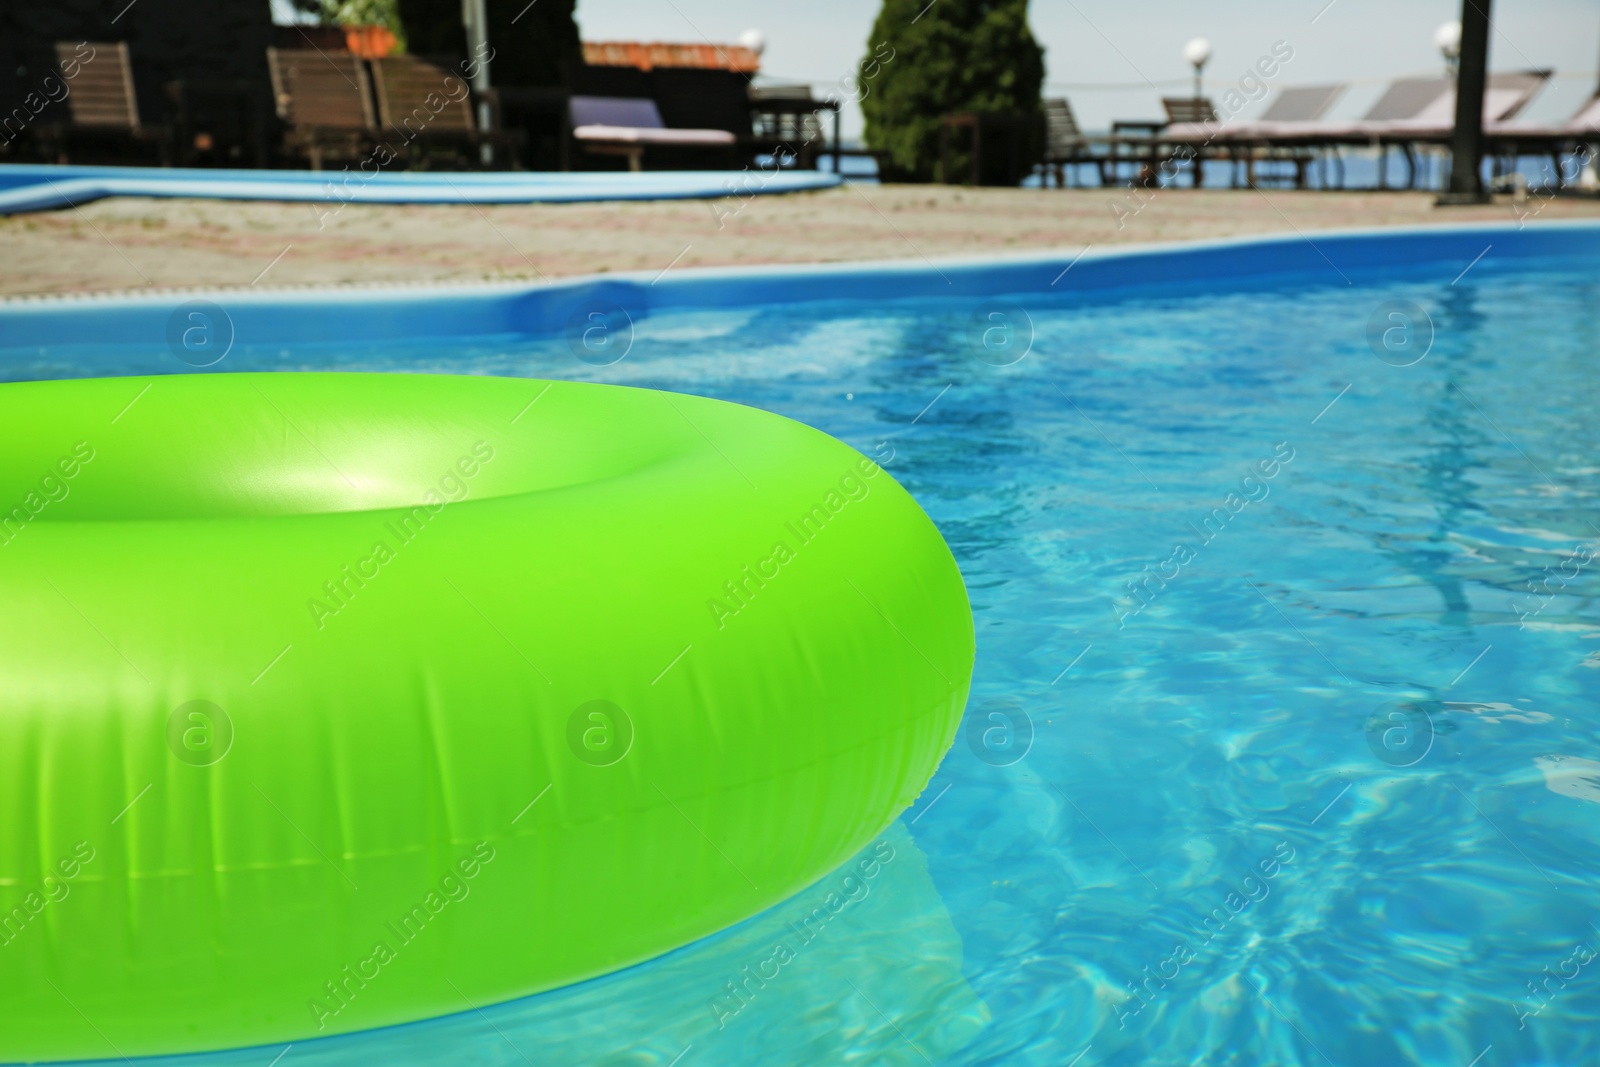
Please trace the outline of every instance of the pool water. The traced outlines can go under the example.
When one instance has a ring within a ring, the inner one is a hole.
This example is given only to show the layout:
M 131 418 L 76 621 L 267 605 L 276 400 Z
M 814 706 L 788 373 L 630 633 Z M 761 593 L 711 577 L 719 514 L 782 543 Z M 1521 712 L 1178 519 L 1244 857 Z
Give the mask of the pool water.
M 1160 297 L 1062 291 L 992 300 L 905 299 L 654 313 L 632 324 L 624 358 L 604 367 L 577 360 L 568 337 L 371 346 L 237 347 L 216 369 L 400 370 L 584 379 L 685 391 L 754 405 L 815 425 L 878 459 L 926 508 L 958 557 L 972 600 L 979 644 L 971 701 L 956 743 L 920 800 L 868 849 L 880 872 L 821 929 L 796 925 L 832 891 L 833 874 L 789 902 L 719 935 L 601 980 L 436 1021 L 290 1047 L 281 1064 L 1065 1064 L 1494 1065 L 1600 1063 L 1600 446 L 1599 269 L 1497 268 L 1491 251 L 1482 263 L 1307 281 Z M 188 370 L 151 349 L 50 347 L 7 364 L 15 378 Z M 278 1048 L 172 1061 L 266 1066 Z M 776 943 L 793 957 L 773 972 Z

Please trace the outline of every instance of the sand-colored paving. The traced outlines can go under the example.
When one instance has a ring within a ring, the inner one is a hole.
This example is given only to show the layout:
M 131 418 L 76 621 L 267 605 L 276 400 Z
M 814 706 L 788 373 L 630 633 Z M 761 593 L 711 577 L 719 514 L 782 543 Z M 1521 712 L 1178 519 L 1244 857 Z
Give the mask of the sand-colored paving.
M 1461 208 L 1435 208 L 1430 194 L 1264 190 L 1041 190 L 855 185 L 821 192 L 722 200 L 492 206 L 346 206 L 333 213 L 323 204 L 113 198 L 75 208 L 0 219 L 0 295 L 229 286 L 318 286 L 552 278 L 596 272 L 643 271 L 654 273 L 697 266 L 927 258 L 1300 231 L 1307 234 L 1332 228 L 1600 218 L 1600 198 L 1567 197 Z

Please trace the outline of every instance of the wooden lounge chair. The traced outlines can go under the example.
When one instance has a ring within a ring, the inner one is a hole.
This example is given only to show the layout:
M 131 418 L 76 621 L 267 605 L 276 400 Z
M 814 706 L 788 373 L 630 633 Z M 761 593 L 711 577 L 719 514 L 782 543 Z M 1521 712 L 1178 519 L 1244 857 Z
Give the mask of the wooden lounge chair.
M 1213 102 L 1207 97 L 1163 97 L 1161 102 L 1167 117 L 1167 124 L 1190 123 L 1201 124 L 1217 122 L 1217 117 Z
M 63 79 L 71 88 L 65 99 L 67 122 L 44 125 L 39 131 L 47 153 L 62 163 L 69 162 L 76 149 L 85 145 L 123 147 L 134 144 L 154 146 L 163 165 L 170 163 L 170 145 L 165 127 L 144 124 L 140 117 L 128 45 L 124 42 L 58 42 L 55 47 Z M 76 72 L 68 78 L 66 71 Z
M 1094 143 L 1103 143 L 1104 138 L 1091 138 L 1083 133 L 1067 100 L 1063 98 L 1042 100 L 1044 123 L 1044 151 L 1041 167 L 1042 185 L 1052 174 L 1057 188 L 1064 186 L 1064 179 L 1069 179 L 1077 165 L 1088 163 L 1100 166 L 1104 158 L 1093 154 L 1092 150 Z
M 1103 166 L 1103 184 L 1109 184 L 1106 178 L 1114 177 L 1119 163 L 1136 163 L 1139 168 L 1133 180 L 1134 185 L 1148 186 L 1156 184 L 1163 169 L 1172 165 L 1174 160 L 1188 158 L 1193 161 L 1192 184 L 1199 185 L 1201 160 L 1219 127 L 1214 106 L 1210 98 L 1189 96 L 1185 97 L 1162 97 L 1161 102 L 1166 116 L 1165 120 L 1119 120 L 1113 122 L 1110 146 L 1109 175 Z
M 738 140 L 734 134 L 726 130 L 666 128 L 655 101 L 643 98 L 579 96 L 574 95 L 569 104 L 573 138 L 590 153 L 625 157 L 631 171 L 641 171 L 643 154 L 646 146 L 669 146 L 732 149 Z
M 1137 169 L 1128 184 L 1147 185 L 1153 181 L 1160 161 L 1158 135 L 1168 124 L 1161 120 L 1113 120 L 1106 156 L 1100 166 L 1102 185 L 1109 186 L 1121 180 L 1120 166 L 1128 163 L 1137 164 Z
M 1102 184 L 1108 185 L 1117 178 L 1119 165 L 1131 163 L 1138 166 L 1131 184 L 1146 186 L 1157 184 L 1162 168 L 1192 149 L 1197 157 L 1209 145 L 1217 123 L 1214 106 L 1207 97 L 1163 97 L 1161 101 L 1166 118 L 1158 120 L 1117 120 L 1112 123 L 1107 157 L 1101 165 Z M 1199 183 L 1199 162 L 1196 158 L 1192 181 Z
M 443 144 L 458 149 L 467 148 L 474 163 L 478 162 L 480 146 L 487 144 L 509 148 L 513 167 L 521 138 L 491 130 L 479 130 L 473 114 L 473 98 L 466 80 L 449 68 L 415 56 L 393 55 L 370 60 L 381 122 L 398 140 L 387 141 L 394 146 L 405 145 L 404 151 L 412 165 L 426 160 L 426 148 Z
M 1249 121 L 1219 122 L 1215 115 L 1193 107 L 1183 108 L 1178 106 L 1189 102 L 1185 97 L 1166 100 L 1170 122 L 1161 131 L 1164 137 L 1176 141 L 1255 141 L 1275 135 L 1291 136 L 1300 131 L 1311 130 L 1346 87 L 1343 83 L 1304 87 L 1292 87 L 1281 90 L 1258 119 Z M 1199 112 L 1200 118 L 1174 117 L 1185 110 Z
M 1226 147 L 1232 161 L 1245 160 L 1246 187 L 1257 188 L 1257 164 L 1261 162 L 1291 163 L 1294 169 L 1291 181 L 1295 189 L 1304 187 L 1307 167 L 1318 157 L 1314 146 L 1300 143 L 1299 135 L 1313 128 L 1348 87 L 1344 82 L 1324 85 L 1289 87 L 1280 90 L 1259 118 L 1248 121 L 1232 122 L 1209 128 L 1210 143 Z M 1167 132 L 1169 136 L 1183 137 L 1188 131 L 1174 124 Z
M 371 146 L 375 127 L 368 76 L 362 60 L 347 52 L 331 52 L 314 49 L 268 49 L 269 66 L 278 117 L 286 124 L 285 147 L 307 157 L 312 170 L 320 170 L 328 158 L 357 158 Z

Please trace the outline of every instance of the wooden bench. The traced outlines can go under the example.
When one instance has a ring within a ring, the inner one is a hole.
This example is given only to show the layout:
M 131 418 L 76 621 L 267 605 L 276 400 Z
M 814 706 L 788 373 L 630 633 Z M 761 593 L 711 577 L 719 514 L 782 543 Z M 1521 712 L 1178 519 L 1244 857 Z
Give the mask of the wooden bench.
M 468 149 L 473 163 L 479 162 L 482 145 L 507 147 L 514 168 L 522 138 L 515 134 L 480 128 L 474 117 L 472 92 L 466 80 L 450 68 L 416 56 L 398 55 L 371 59 L 380 121 L 404 143 L 409 165 L 426 164 L 428 147 L 442 145 L 452 149 Z
M 363 61 L 350 53 L 305 49 L 268 48 L 268 59 L 277 114 L 287 128 L 284 139 L 285 148 L 308 159 L 311 169 L 320 170 L 329 158 L 358 158 L 373 146 L 375 127 L 369 80 Z
M 87 144 L 112 146 L 149 145 L 155 148 L 163 165 L 170 163 L 170 144 L 166 127 L 144 123 L 140 117 L 128 45 L 124 42 L 57 42 L 55 49 L 61 78 L 69 90 L 65 100 L 67 121 L 41 125 L 39 133 L 47 154 L 63 164 L 70 162 L 76 148 Z

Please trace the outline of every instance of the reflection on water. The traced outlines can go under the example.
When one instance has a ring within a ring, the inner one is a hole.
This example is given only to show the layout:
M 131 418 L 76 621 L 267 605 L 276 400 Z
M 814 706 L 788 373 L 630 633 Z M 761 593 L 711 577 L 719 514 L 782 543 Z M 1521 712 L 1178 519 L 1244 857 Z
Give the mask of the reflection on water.
M 626 359 L 601 368 L 576 361 L 562 339 L 359 349 L 236 350 L 219 369 L 396 369 L 566 377 L 685 390 L 758 405 L 813 424 L 880 458 L 937 521 L 963 566 L 979 631 L 970 724 L 915 807 L 881 838 L 894 852 L 857 901 L 836 872 L 773 912 L 659 960 L 579 987 L 399 1030 L 294 1046 L 282 1064 L 308 1063 L 953 1064 L 1465 1064 L 1600 1063 L 1600 970 L 1560 968 L 1600 935 L 1600 628 L 1595 571 L 1577 547 L 1600 543 L 1596 272 L 1511 273 L 1487 256 L 1454 284 L 1463 263 L 1389 282 L 1330 274 L 1327 286 L 1160 299 L 1011 296 L 1028 316 L 1032 348 L 1013 365 L 974 348 L 969 325 L 980 301 L 869 302 L 655 315 L 639 323 Z M 1377 358 L 1367 342 L 1368 317 L 1387 300 L 1419 304 L 1436 326 L 1427 358 L 1403 368 Z M 52 349 L 12 361 L 12 377 L 146 371 L 155 357 L 129 351 Z M 833 891 L 845 904 L 812 941 L 794 931 Z M 1294 457 L 1268 478 L 1258 465 L 1282 448 Z M 258 1050 L 210 1062 L 267 1063 Z
M 963 976 L 962 944 L 928 872 L 926 858 L 903 823 L 897 821 L 849 863 L 794 898 L 742 924 L 633 969 L 554 992 L 426 1023 L 294 1045 L 282 1062 L 303 1066 L 360 1063 L 397 1065 L 537 1063 L 541 1067 L 686 1063 L 820 1063 L 853 1061 L 904 1065 L 949 1059 L 970 1045 L 991 1019 Z M 149 1064 L 263 1065 L 277 1050 L 250 1049 L 220 1055 L 140 1060 Z

